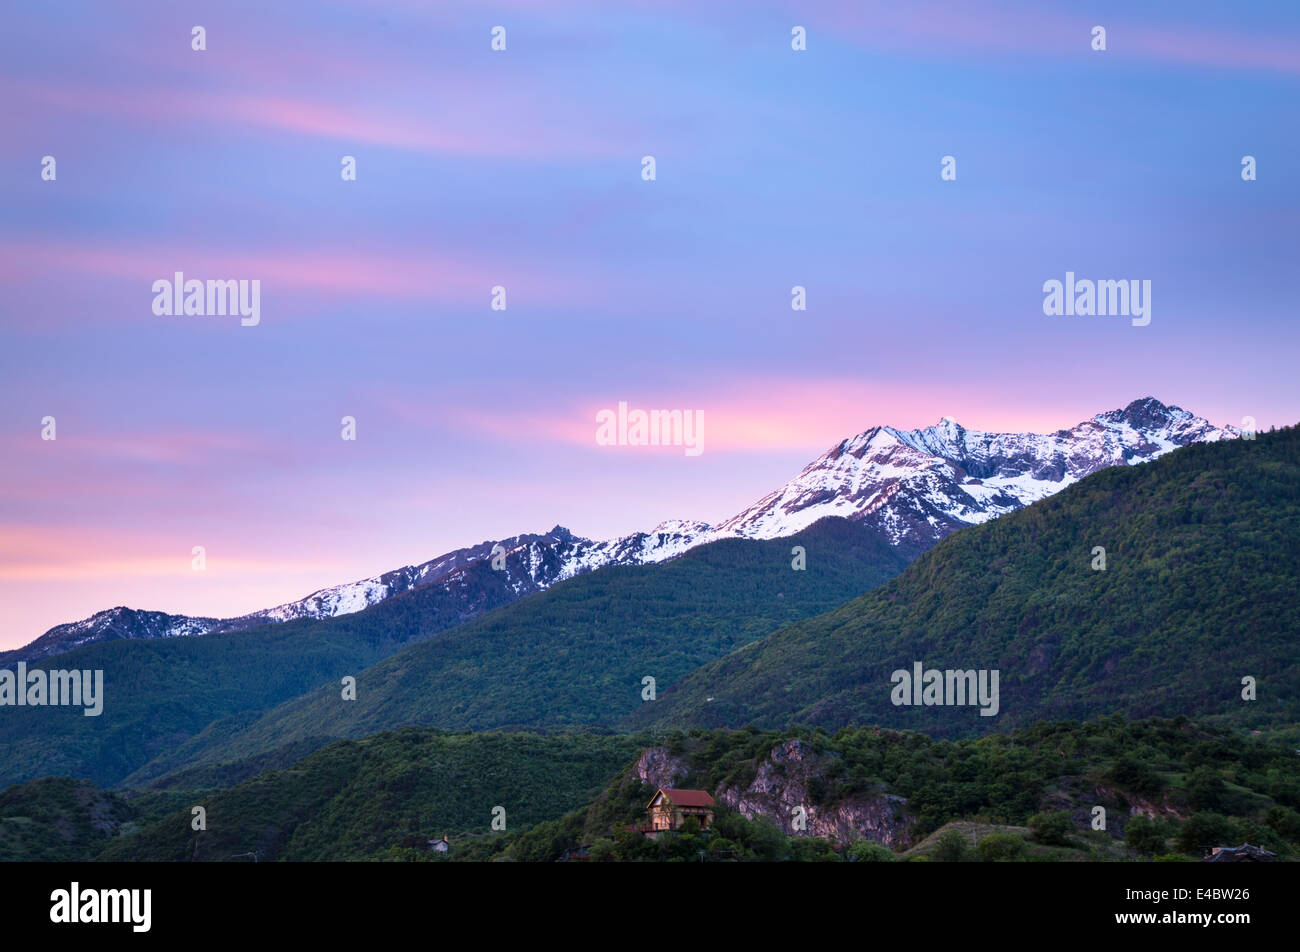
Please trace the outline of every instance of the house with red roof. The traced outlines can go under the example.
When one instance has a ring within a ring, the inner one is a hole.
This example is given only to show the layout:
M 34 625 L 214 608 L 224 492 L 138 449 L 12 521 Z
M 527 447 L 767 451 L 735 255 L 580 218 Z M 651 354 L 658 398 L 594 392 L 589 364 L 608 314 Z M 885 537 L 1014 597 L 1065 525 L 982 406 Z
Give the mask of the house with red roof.
M 713 798 L 707 791 L 659 788 L 646 808 L 648 828 L 645 832 L 650 836 L 662 831 L 678 831 L 686 820 L 693 818 L 697 820 L 701 829 L 708 829 L 712 823 L 715 803 Z

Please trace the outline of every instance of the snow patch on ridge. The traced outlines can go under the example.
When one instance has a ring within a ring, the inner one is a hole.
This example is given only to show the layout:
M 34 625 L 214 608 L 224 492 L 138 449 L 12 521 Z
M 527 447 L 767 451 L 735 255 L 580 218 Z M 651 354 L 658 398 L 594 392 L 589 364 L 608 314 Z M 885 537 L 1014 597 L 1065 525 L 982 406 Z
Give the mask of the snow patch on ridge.
M 659 563 L 677 557 L 702 544 L 726 538 L 771 539 L 792 535 L 831 515 L 856 521 L 884 535 L 893 544 L 925 547 L 964 526 L 983 523 L 1052 495 L 1101 468 L 1145 462 L 1190 443 L 1235 438 L 1241 433 L 1233 427 L 1218 428 L 1189 412 L 1148 397 L 1052 434 L 992 433 L 966 429 L 947 415 L 933 426 L 910 431 L 879 425 L 840 442 L 805 467 L 795 478 L 717 526 L 694 520 L 668 519 L 650 530 L 600 542 L 578 537 L 559 525 L 545 534 L 521 536 L 457 550 L 418 566 L 406 566 L 379 576 L 320 590 L 302 599 L 233 619 L 192 618 L 118 608 L 54 629 L 16 654 L 39 657 L 92 641 L 126 637 L 185 637 L 301 618 L 326 618 L 358 612 L 412 587 L 437 584 L 469 590 L 466 572 L 490 559 L 495 546 L 506 550 L 506 584 L 519 596 L 608 565 Z

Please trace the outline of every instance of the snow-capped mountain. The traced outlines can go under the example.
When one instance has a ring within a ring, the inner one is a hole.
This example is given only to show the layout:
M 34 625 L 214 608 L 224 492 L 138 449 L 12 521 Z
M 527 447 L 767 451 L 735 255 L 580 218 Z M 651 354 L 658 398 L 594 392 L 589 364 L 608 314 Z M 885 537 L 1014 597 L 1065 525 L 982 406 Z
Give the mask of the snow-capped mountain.
M 1187 411 L 1148 397 L 1052 434 L 990 433 L 966 429 L 949 417 L 926 429 L 902 431 L 878 426 L 838 444 L 784 486 L 717 527 L 718 534 L 767 539 L 792 534 L 827 516 L 841 516 L 873 526 L 896 544 L 906 541 L 930 545 L 960 527 L 983 522 L 1031 504 L 1103 468 L 1147 461 L 1186 444 L 1237 437 L 1238 431 L 1230 427 L 1218 428 Z
M 461 569 L 489 558 L 495 546 L 501 545 L 504 551 L 514 551 L 535 542 L 554 547 L 572 537 L 558 526 L 551 534 L 539 535 L 529 534 L 455 550 L 420 565 L 406 566 L 375 577 L 320 590 L 299 600 L 230 619 L 195 617 L 119 607 L 99 612 L 82 621 L 56 626 L 26 646 L 0 654 L 0 662 L 40 660 L 86 644 L 119 639 L 151 639 L 181 637 L 242 630 L 261 625 L 304 618 L 322 618 L 353 613 L 419 585 L 434 584 Z M 521 579 L 528 573 L 519 571 L 512 558 L 508 574 L 523 577 L 511 580 L 511 588 L 521 595 L 537 589 Z
M 1238 437 L 1234 427 L 1218 428 L 1187 411 L 1149 397 L 1054 433 L 988 433 L 964 428 L 950 417 L 918 431 L 878 426 L 836 444 L 785 485 L 718 525 L 686 520 L 667 521 L 651 530 L 601 542 L 582 538 L 559 526 L 546 533 L 523 535 L 456 550 L 428 562 L 315 592 L 300 600 L 231 619 L 194 618 L 118 607 L 75 623 L 58 626 L 20 650 L 0 654 L 0 661 L 41 659 L 87 643 L 112 639 L 180 637 L 243 629 L 302 618 L 324 618 L 356 612 L 412 588 L 439 584 L 465 620 L 500 603 L 501 597 L 520 597 L 602 566 L 655 563 L 671 559 L 699 545 L 725 538 L 771 539 L 791 535 L 828 516 L 843 517 L 882 534 L 892 543 L 923 550 L 962 526 L 980 523 L 1033 503 L 1101 469 L 1144 462 L 1187 444 Z M 479 581 L 486 566 L 507 589 L 487 599 Z
M 119 639 L 142 639 L 180 637 L 205 634 L 218 623 L 218 619 L 167 614 L 162 612 L 134 610 L 126 607 L 118 607 L 96 613 L 87 619 L 54 627 L 26 646 L 0 654 L 0 664 L 12 661 L 35 661 L 68 651 L 86 644 Z

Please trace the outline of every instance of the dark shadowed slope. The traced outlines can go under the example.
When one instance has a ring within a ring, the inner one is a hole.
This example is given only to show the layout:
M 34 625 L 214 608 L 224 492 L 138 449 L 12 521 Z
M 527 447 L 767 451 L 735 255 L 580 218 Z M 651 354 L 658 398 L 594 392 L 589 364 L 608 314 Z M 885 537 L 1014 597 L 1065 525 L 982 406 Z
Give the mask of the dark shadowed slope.
M 654 677 L 659 689 L 738 645 L 755 640 L 790 622 L 823 611 L 896 575 L 914 554 L 853 523 L 832 518 L 786 540 L 724 540 L 694 549 L 674 561 L 648 566 L 612 566 L 567 581 L 405 650 L 365 671 L 357 670 L 357 700 L 344 701 L 337 681 L 283 705 L 236 732 L 219 724 L 128 778 L 127 784 L 145 784 L 172 770 L 196 764 L 234 761 L 325 736 L 355 738 L 409 724 L 457 729 L 610 725 L 642 704 L 643 678 Z M 806 570 L 793 570 L 792 548 L 804 546 Z

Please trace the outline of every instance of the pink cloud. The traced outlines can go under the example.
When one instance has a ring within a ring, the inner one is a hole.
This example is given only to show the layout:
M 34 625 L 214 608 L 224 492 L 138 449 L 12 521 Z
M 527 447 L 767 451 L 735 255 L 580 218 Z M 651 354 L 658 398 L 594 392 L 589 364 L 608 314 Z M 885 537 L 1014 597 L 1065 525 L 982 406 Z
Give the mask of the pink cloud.
M 1192 33 L 1180 30 L 1133 28 L 1120 35 L 1119 40 L 1139 53 L 1174 62 L 1231 69 L 1253 69 L 1293 74 L 1300 73 L 1300 38 L 1279 41 L 1273 38 L 1222 33 Z
M 149 433 L 131 433 L 110 437 L 94 435 L 68 435 L 65 429 L 62 440 L 76 451 L 84 451 L 97 458 L 132 463 L 167 464 L 193 466 L 228 460 L 232 457 L 278 457 L 282 462 L 285 458 L 284 446 L 244 434 L 204 431 L 183 431 L 173 430 Z
M 270 296 L 286 291 L 447 304 L 488 309 L 494 286 L 506 286 L 510 303 L 581 308 L 605 299 L 607 279 L 566 269 L 563 273 L 503 256 L 495 261 L 462 252 L 451 253 L 436 249 L 410 249 L 362 253 L 332 249 L 276 250 L 240 252 L 209 248 L 157 244 L 126 246 L 121 242 L 44 240 L 0 241 L 0 260 L 7 260 L 0 283 L 17 284 L 37 278 L 65 281 L 70 275 L 80 274 L 140 283 L 142 316 L 152 317 L 153 281 L 172 281 L 177 270 L 187 279 L 260 279 L 262 315 L 266 317 Z
M 0 526 L 0 581 L 123 578 L 140 576 L 154 578 L 200 575 L 193 569 L 191 549 L 178 544 L 174 535 L 149 534 L 138 530 L 128 533 L 90 526 L 58 527 L 13 523 Z M 215 576 L 338 571 L 339 563 L 327 560 L 258 558 L 214 546 L 207 554 L 205 572 Z
M 627 131 L 615 124 L 602 130 L 591 130 L 591 117 L 543 109 L 530 92 L 508 93 L 489 101 L 478 101 L 482 93 L 458 89 L 453 105 L 441 114 L 427 109 L 417 114 L 368 104 L 352 106 L 333 100 L 326 102 L 302 96 L 248 91 L 145 87 L 136 89 L 12 81 L 0 83 L 0 96 L 12 102 L 40 107 L 31 119 L 46 118 L 50 110 L 127 119 L 152 126 L 226 123 L 247 128 L 289 132 L 349 145 L 372 145 L 435 155 L 535 160 L 553 158 L 626 158 Z M 411 79 L 402 77 L 403 89 Z
M 1174 24 L 1150 27 L 1085 11 L 1067 17 L 1031 5 L 975 4 L 954 1 L 870 6 L 846 0 L 813 7 L 791 6 L 791 14 L 798 13 L 833 35 L 874 50 L 903 51 L 925 55 L 993 52 L 1020 55 L 1057 57 L 1090 53 L 1091 28 L 1098 23 L 1107 27 L 1108 52 L 1127 57 L 1146 57 L 1155 61 L 1231 69 L 1300 73 L 1300 44 L 1297 39 L 1241 33 L 1191 31 Z

